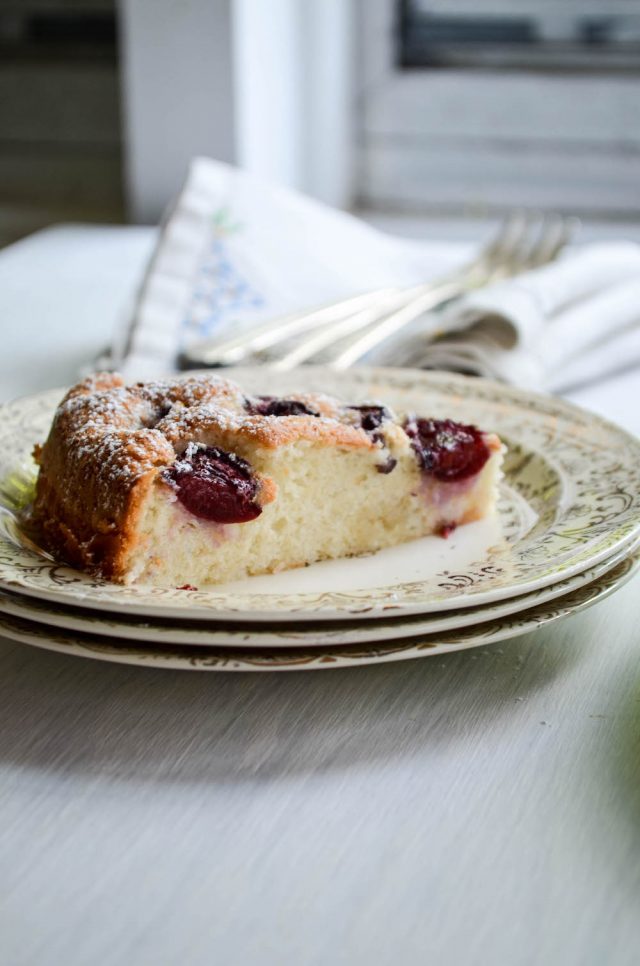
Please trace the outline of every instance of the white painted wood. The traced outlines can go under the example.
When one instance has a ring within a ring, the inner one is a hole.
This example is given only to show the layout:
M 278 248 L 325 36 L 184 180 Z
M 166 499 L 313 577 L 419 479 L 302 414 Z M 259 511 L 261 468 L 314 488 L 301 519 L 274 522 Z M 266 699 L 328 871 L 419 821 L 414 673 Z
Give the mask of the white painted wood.
M 355 18 L 357 42 L 356 48 L 357 54 L 356 88 L 358 93 L 360 110 L 366 109 L 369 97 L 375 97 L 376 92 L 380 87 L 388 82 L 394 72 L 393 48 L 390 39 L 396 24 L 396 11 L 391 0 L 355 0 Z
M 355 135 L 352 74 L 354 65 L 353 46 L 352 0 L 273 0 L 267 5 L 261 0 L 235 0 L 233 7 L 233 40 L 237 151 L 238 162 L 246 169 L 265 178 L 296 188 L 335 206 L 347 206 L 353 201 L 353 174 Z
M 231 42 L 231 0 L 120 0 L 121 54 L 126 156 L 125 175 L 131 218 L 140 222 L 155 222 L 182 184 L 190 159 L 202 153 L 223 161 L 235 160 L 235 139 Z
M 460 70 L 412 71 L 393 73 L 373 96 L 365 100 L 363 122 L 367 134 L 442 141 L 448 139 L 488 139 L 513 143 L 540 141 L 558 145 L 582 144 L 584 150 L 600 147 L 631 150 L 640 147 L 640 80 L 631 76 L 607 77 L 495 73 L 470 74 Z
M 189 161 L 198 154 L 235 162 L 260 176 L 304 191 L 330 204 L 347 207 L 353 200 L 354 145 L 352 0 L 225 0 L 120 0 L 123 69 L 122 76 L 126 150 L 126 182 L 132 219 L 144 222 L 156 221 L 181 184 Z
M 576 3 L 570 2 L 565 6 L 573 9 L 568 11 L 560 9 L 556 0 L 479 0 L 418 0 L 417 6 L 432 14 L 435 10 L 440 15 L 475 17 L 479 15 L 514 17 L 521 16 L 540 16 L 543 21 L 548 18 L 553 22 L 565 20 L 571 22 L 575 16 L 585 17 L 594 17 L 603 16 L 602 0 L 580 0 Z M 608 16 L 618 16 L 635 12 L 633 8 L 634 4 L 628 0 L 608 0 L 606 10 Z
M 336 207 L 350 208 L 355 195 L 356 119 L 357 106 L 354 97 L 355 71 L 355 21 L 353 0 L 303 0 L 302 44 L 301 51 L 305 97 L 303 108 L 303 142 L 302 147 L 303 187 L 312 196 Z
M 639 159 L 635 155 L 613 154 L 606 151 L 588 153 L 577 147 L 562 152 L 550 151 L 542 144 L 505 145 L 468 142 L 466 146 L 434 141 L 430 143 L 398 143 L 392 139 L 371 138 L 362 164 L 360 185 L 361 203 L 370 207 L 411 208 L 420 205 L 426 210 L 474 208 L 482 212 L 489 206 L 507 209 L 523 205 L 580 213 L 601 213 L 603 217 L 614 215 L 637 215 L 640 211 Z
M 438 216 L 428 216 L 413 210 L 404 212 L 397 210 L 382 211 L 363 208 L 355 211 L 356 215 L 380 230 L 399 236 L 424 240 L 436 239 L 467 242 L 476 240 L 479 244 L 493 238 L 503 220 L 499 217 L 470 216 L 457 218 L 442 214 Z M 611 240 L 619 241 L 623 239 L 640 243 L 640 221 L 636 220 L 621 221 L 587 220 L 581 222 L 575 239 L 581 243 Z
M 0 960 L 12 966 L 156 966 L 230 964 L 249 966 L 388 966 L 431 963 L 453 966 L 635 966 L 640 935 L 637 901 L 640 888 L 640 700 L 638 582 L 607 601 L 546 631 L 487 648 L 399 665 L 287 676 L 176 674 L 81 661 L 0 641 Z M 25 392 L 60 382 L 105 339 L 148 253 L 153 234 L 144 229 L 65 229 L 44 233 L 0 253 L 0 310 L 5 351 L 0 358 L 0 389 Z M 623 418 L 640 432 L 638 372 L 575 396 L 582 402 Z
M 616 214 L 626 210 L 637 211 L 640 200 L 636 175 L 640 153 L 640 80 L 633 76 L 578 76 L 502 71 L 425 70 L 399 71 L 394 61 L 394 0 L 357 0 L 358 30 L 361 34 L 358 63 L 359 119 L 359 199 L 365 206 L 420 204 L 427 208 L 444 204 L 461 210 L 464 205 L 518 204 Z
M 235 0 L 233 7 L 233 72 L 236 95 L 236 140 L 238 161 L 246 169 L 263 177 L 298 188 L 302 187 L 302 70 L 299 54 L 301 27 L 297 0 L 273 0 L 267 5 L 257 0 Z

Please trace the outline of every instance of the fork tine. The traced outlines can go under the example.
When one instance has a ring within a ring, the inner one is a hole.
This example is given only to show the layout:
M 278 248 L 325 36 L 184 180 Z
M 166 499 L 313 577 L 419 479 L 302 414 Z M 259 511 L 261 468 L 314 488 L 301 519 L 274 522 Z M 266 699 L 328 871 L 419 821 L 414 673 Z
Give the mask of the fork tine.
M 487 257 L 493 260 L 502 258 L 505 251 L 510 251 L 515 243 L 517 243 L 526 227 L 527 215 L 523 210 L 517 209 L 506 216 L 503 220 L 496 235 L 488 245 L 485 251 Z
M 522 270 L 527 263 L 528 255 L 537 237 L 542 219 L 541 213 L 534 210 L 528 210 L 519 212 L 520 217 L 515 225 L 491 269 L 487 282 L 492 282 L 515 274 Z
M 542 266 L 547 264 L 556 258 L 559 253 L 567 244 L 577 228 L 579 223 L 577 219 L 569 219 L 554 213 L 538 214 L 538 223 L 534 236 L 519 254 L 519 261 L 513 265 L 513 270 L 518 272 Z
M 537 251 L 532 254 L 532 260 L 536 266 L 548 263 L 556 258 L 559 253 L 570 241 L 581 225 L 578 218 L 568 218 L 557 215 L 549 218 L 551 222 L 546 237 L 542 241 Z
M 511 221 L 508 232 L 498 253 L 498 259 L 501 263 L 511 259 L 527 245 L 532 230 L 537 225 L 539 218 L 538 214 L 529 210 L 519 210 Z
M 563 220 L 561 216 L 553 213 L 542 214 L 538 231 L 536 235 L 532 240 L 529 250 L 524 254 L 523 263 L 525 268 L 537 267 L 548 262 L 558 250 L 558 245 L 563 233 Z
M 488 272 L 492 270 L 494 266 L 501 264 L 521 235 L 524 225 L 525 216 L 522 210 L 517 209 L 506 216 L 500 223 L 496 232 L 480 250 L 477 255 L 467 266 L 468 274 L 472 277 L 485 278 Z

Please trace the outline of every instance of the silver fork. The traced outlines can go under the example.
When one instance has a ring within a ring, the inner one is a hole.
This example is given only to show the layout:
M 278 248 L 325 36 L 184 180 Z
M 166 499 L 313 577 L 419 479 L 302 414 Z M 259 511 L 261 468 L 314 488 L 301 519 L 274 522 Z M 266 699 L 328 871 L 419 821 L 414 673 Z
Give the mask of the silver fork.
M 345 331 L 342 338 L 336 325 L 329 334 L 320 333 L 298 345 L 284 356 L 272 363 L 272 367 L 280 371 L 287 370 L 311 359 L 323 348 L 339 340 L 340 348 L 325 363 L 335 369 L 345 370 L 418 317 L 467 292 L 495 281 L 547 263 L 556 257 L 568 241 L 575 227 L 575 220 L 552 215 L 543 218 L 536 214 L 516 213 L 504 223 L 495 239 L 458 275 L 449 280 L 419 287 L 390 311 L 383 310 L 364 330 L 348 338 L 349 333 Z M 436 335 L 438 322 L 434 319 L 431 324 Z
M 450 276 L 394 293 L 357 316 L 340 320 L 300 343 L 283 356 L 271 363 L 273 368 L 284 371 L 303 363 L 337 341 L 344 345 L 346 336 L 356 334 L 338 358 L 345 357 L 344 365 L 335 361 L 331 364 L 339 368 L 345 368 L 379 342 L 425 312 L 483 281 L 494 269 L 506 262 L 521 242 L 526 229 L 526 217 L 517 211 L 504 222 L 495 238 L 484 247 L 472 261 Z M 367 330 L 363 336 L 359 334 L 363 328 Z
M 495 238 L 468 264 L 453 274 L 428 283 L 408 288 L 386 288 L 345 299 L 316 309 L 271 320 L 231 339 L 195 345 L 185 350 L 181 361 L 186 365 L 225 366 L 239 363 L 255 355 L 277 370 L 288 370 L 310 359 L 338 341 L 342 348 L 329 364 L 338 369 L 346 368 L 418 316 L 465 292 L 494 280 L 549 261 L 556 256 L 569 238 L 569 222 L 556 216 L 549 216 L 541 222 L 540 216 L 516 212 L 505 220 Z M 310 332 L 310 336 L 275 358 L 274 353 L 281 344 Z
M 318 330 L 322 333 L 331 331 L 331 337 L 322 335 L 317 351 L 323 345 L 328 345 L 338 337 L 354 332 L 378 318 L 392 303 L 397 307 L 402 301 L 408 301 L 417 294 L 436 290 L 460 277 L 481 269 L 484 264 L 505 259 L 513 246 L 520 241 L 526 218 L 519 212 L 514 212 L 504 223 L 496 238 L 487 245 L 469 265 L 465 266 L 452 276 L 409 288 L 387 287 L 344 299 L 313 309 L 269 320 L 237 336 L 226 339 L 195 343 L 184 351 L 182 361 L 188 365 L 229 366 L 244 361 L 248 356 L 263 353 L 311 330 Z

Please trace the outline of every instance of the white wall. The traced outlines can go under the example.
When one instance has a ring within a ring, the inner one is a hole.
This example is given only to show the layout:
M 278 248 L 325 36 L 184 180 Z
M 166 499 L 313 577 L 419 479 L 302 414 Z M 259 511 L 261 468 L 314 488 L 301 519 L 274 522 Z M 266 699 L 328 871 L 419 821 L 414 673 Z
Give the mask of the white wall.
M 235 157 L 234 101 L 231 38 L 231 0 L 120 0 L 121 53 L 125 139 L 125 179 L 131 220 L 154 223 L 183 180 L 189 159 L 198 154 L 210 155 L 220 160 L 233 161 Z
M 358 74 L 359 132 L 358 141 L 359 201 L 365 207 L 387 210 L 477 212 L 521 205 L 572 211 L 584 216 L 637 217 L 640 213 L 640 79 L 635 75 L 609 75 L 492 71 L 436 70 L 396 71 L 392 38 L 394 0 L 358 0 L 359 69 Z
M 154 222 L 181 184 L 189 159 L 198 153 L 237 163 L 260 176 L 302 190 L 333 205 L 348 206 L 352 201 L 355 128 L 353 102 L 353 0 L 120 0 L 123 68 L 123 100 L 126 131 L 126 178 L 131 218 Z

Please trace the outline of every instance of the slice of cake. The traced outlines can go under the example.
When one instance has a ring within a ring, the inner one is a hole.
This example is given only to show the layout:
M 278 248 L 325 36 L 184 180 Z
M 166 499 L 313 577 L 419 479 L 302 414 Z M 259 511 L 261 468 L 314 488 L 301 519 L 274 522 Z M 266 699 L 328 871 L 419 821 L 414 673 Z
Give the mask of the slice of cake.
M 434 533 L 445 535 L 458 525 L 484 517 L 494 509 L 502 448 L 497 436 L 451 421 L 394 414 L 381 403 L 347 404 L 319 394 L 298 394 L 285 398 L 246 395 L 230 381 L 208 375 L 126 386 L 118 375 L 98 374 L 70 390 L 57 410 L 47 442 L 35 452 L 40 468 L 32 516 L 46 546 L 56 557 L 119 582 L 196 587 L 372 551 Z

